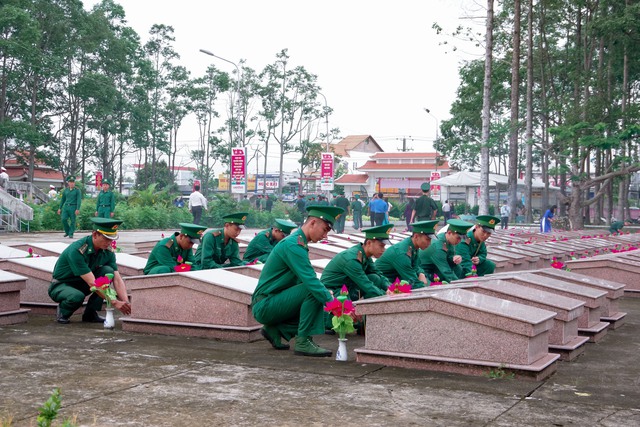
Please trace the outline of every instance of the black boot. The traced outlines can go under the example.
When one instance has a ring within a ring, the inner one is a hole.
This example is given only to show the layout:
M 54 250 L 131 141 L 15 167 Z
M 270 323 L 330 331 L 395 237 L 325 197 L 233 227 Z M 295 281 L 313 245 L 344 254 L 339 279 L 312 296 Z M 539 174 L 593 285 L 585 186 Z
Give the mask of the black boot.
M 94 310 L 87 307 L 84 312 L 82 316 L 82 321 L 84 322 L 95 323 L 104 323 L 105 319 L 104 317 L 99 316 L 99 314 Z
M 58 323 L 63 324 L 68 324 L 70 323 L 70 319 L 69 318 L 62 315 L 60 306 L 58 305 L 57 309 L 56 320 Z

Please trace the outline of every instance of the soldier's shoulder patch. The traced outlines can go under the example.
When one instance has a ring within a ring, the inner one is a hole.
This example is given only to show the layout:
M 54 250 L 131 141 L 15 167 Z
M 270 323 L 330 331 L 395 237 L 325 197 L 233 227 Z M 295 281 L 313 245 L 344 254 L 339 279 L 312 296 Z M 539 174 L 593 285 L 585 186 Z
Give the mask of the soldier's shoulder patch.
M 363 263 L 363 259 L 362 252 L 358 251 L 356 259 L 361 263 Z
M 214 237 L 218 237 L 223 233 L 219 230 L 215 230 L 217 231 L 213 231 L 212 234 Z
M 467 236 L 463 242 L 467 244 L 468 246 L 471 242 L 471 238 L 470 238 Z
M 443 243 L 442 248 L 443 251 L 448 251 L 447 243 Z
M 406 254 L 408 257 L 412 257 L 413 255 L 413 247 L 409 246 Z
M 88 249 L 88 244 L 86 243 L 81 246 L 80 247 L 78 250 L 81 254 L 85 254 Z
M 297 244 L 306 248 L 307 246 L 302 236 L 300 234 L 298 237 Z
M 165 245 L 168 248 L 172 248 L 173 244 L 173 240 L 171 239 L 169 239 Z
M 269 238 L 271 237 L 271 234 L 268 230 L 265 234 L 266 237 Z

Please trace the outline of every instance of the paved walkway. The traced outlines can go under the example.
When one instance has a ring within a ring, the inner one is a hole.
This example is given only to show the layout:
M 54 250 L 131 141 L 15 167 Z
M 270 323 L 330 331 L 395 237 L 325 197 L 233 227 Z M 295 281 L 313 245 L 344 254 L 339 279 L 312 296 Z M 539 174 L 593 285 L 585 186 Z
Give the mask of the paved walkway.
M 640 299 L 624 298 L 620 310 L 628 312 L 627 323 L 596 344 L 588 344 L 585 353 L 572 363 L 561 362 L 556 373 L 543 383 L 502 378 L 476 377 L 358 364 L 352 349 L 364 346 L 364 337 L 351 336 L 349 340 L 350 362 L 337 362 L 331 358 L 318 359 L 295 356 L 292 351 L 275 351 L 264 341 L 249 343 L 231 343 L 205 339 L 146 335 L 123 332 L 119 321 L 115 331 L 106 331 L 99 325 L 74 322 L 69 325 L 59 325 L 49 316 L 31 316 L 26 324 L 0 327 L 0 421 L 12 420 L 14 426 L 34 426 L 38 408 L 56 386 L 62 388 L 62 417 L 75 417 L 79 425 L 96 426 L 252 426 L 256 425 L 307 426 L 640 426 Z M 3 245 L 14 241 L 64 241 L 55 235 L 2 236 Z M 122 232 L 121 244 L 132 245 L 136 239 L 160 238 L 160 232 Z M 337 344 L 336 336 L 321 336 L 316 341 L 335 351 Z

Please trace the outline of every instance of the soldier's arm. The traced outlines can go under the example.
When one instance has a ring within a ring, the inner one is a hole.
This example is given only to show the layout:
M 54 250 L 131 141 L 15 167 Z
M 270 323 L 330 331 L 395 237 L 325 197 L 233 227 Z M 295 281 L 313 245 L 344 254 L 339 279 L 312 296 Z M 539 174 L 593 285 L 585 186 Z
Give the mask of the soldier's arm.
M 213 257 L 216 252 L 216 250 L 218 243 L 217 239 L 214 237 L 213 233 L 206 233 L 201 242 L 202 247 L 200 264 L 203 270 L 208 269 L 222 268 L 224 266 L 218 263 Z
M 366 297 L 380 296 L 385 294 L 371 281 L 365 272 L 361 263 L 355 259 L 350 259 L 345 262 L 343 269 L 346 276 L 350 278 L 358 287 Z
M 458 277 L 451 267 L 448 260 L 448 252 L 443 249 L 438 249 L 433 252 L 432 257 L 432 261 L 435 265 L 438 271 L 439 276 L 442 281 L 451 282 L 458 279 Z
M 233 240 L 229 242 L 231 246 L 230 248 L 231 250 L 229 256 L 230 265 L 233 266 L 242 266 L 248 264 L 248 262 L 242 260 L 239 256 L 239 247 L 238 243 L 234 240 Z
M 463 241 L 456 247 L 456 254 L 461 256 L 462 260 L 459 266 L 461 267 L 462 271 L 462 277 L 471 274 L 472 268 L 471 253 L 471 246 Z
M 333 299 L 331 294 L 318 278 L 314 269 L 310 262 L 308 253 L 301 245 L 292 245 L 287 257 L 283 258 L 283 260 L 291 270 L 291 271 L 295 273 L 301 283 L 303 283 L 315 298 L 323 304 Z

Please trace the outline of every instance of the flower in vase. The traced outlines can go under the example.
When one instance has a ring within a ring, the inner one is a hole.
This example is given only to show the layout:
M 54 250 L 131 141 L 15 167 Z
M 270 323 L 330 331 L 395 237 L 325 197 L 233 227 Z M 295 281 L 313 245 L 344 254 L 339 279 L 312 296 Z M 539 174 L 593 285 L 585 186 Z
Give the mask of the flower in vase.
M 407 281 L 396 278 L 396 280 L 388 287 L 388 291 L 389 291 L 393 294 L 411 293 L 411 286 Z
M 184 260 L 182 256 L 178 255 L 177 259 L 178 265 L 174 266 L 174 271 L 179 272 L 186 272 L 190 271 L 192 267 L 192 263 L 190 262 L 184 262 Z
M 324 310 L 332 314 L 332 329 L 338 333 L 340 339 L 345 339 L 346 334 L 355 332 L 355 329 L 353 325 L 353 316 L 355 316 L 355 308 L 351 300 L 348 299 L 348 289 L 344 284 L 339 296 L 326 303 Z
M 478 277 L 477 270 L 477 268 L 475 264 L 472 264 L 471 272 L 467 273 L 466 276 L 467 277 Z
M 99 277 L 95 279 L 94 284 L 90 289 L 93 292 L 100 292 L 104 297 L 108 308 L 112 307 L 112 301 L 117 300 L 117 295 L 114 289 L 111 288 L 110 284 L 113 278 L 113 274 L 107 274 L 107 275 Z
M 441 280 L 437 274 L 434 274 L 433 280 L 430 285 L 431 286 L 437 286 L 447 284 L 449 283 L 445 281 L 441 281 Z

